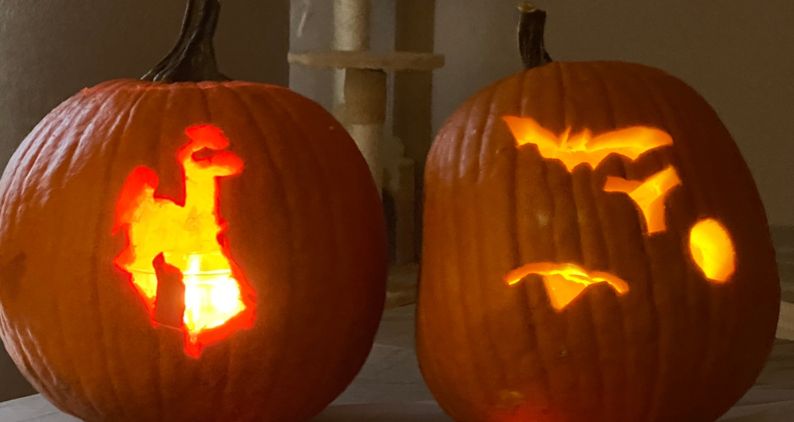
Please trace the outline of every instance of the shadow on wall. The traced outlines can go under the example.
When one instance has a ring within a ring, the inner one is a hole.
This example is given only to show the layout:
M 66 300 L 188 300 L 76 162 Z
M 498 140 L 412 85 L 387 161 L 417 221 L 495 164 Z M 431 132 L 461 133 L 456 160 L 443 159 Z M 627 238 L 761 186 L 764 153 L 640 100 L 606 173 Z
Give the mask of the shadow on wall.
M 33 394 L 36 392 L 19 373 L 13 362 L 5 351 L 5 348 L 0 348 L 0 402 Z
M 173 45 L 179 30 L 185 1 L 139 0 L 25 0 L 0 0 L 0 117 L 0 165 L 4 166 L 17 146 L 38 121 L 59 103 L 82 88 L 115 78 L 137 78 L 155 64 Z M 286 85 L 288 78 L 286 58 L 288 46 L 289 0 L 269 0 L 258 2 L 238 1 L 224 3 L 216 42 L 221 70 L 234 78 Z M 3 349 L 0 353 L 0 401 L 20 397 L 34 392 L 18 372 Z

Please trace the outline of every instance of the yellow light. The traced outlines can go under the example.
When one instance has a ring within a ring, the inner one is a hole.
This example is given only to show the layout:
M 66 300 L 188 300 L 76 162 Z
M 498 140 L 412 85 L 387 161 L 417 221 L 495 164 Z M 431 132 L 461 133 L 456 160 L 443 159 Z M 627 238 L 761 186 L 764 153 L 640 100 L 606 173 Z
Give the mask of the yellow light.
M 587 288 L 591 285 L 605 283 L 609 285 L 619 294 L 626 294 L 629 290 L 628 284 L 620 278 L 606 272 L 588 272 L 575 264 L 567 263 L 562 264 L 548 263 L 534 263 L 527 264 L 512 271 L 505 276 L 505 282 L 509 285 L 514 285 L 518 283 L 524 278 L 530 275 L 540 275 L 543 279 L 545 288 L 551 304 L 558 311 L 563 310 Z
M 570 128 L 558 135 L 543 127 L 533 119 L 528 117 L 504 116 L 503 119 L 511 131 L 519 147 L 526 145 L 535 145 L 543 158 L 561 160 L 569 173 L 582 164 L 595 168 L 609 156 L 615 154 L 625 157 L 633 161 L 638 159 L 643 154 L 652 150 L 672 145 L 674 141 L 669 134 L 659 129 L 642 126 L 634 126 L 607 132 L 595 135 L 589 130 L 573 133 Z
M 185 286 L 185 311 L 183 321 L 189 333 L 194 334 L 205 330 L 219 327 L 225 324 L 231 316 L 238 314 L 245 308 L 238 283 L 233 277 L 227 262 L 221 254 L 193 254 L 188 257 L 188 269 L 183 274 L 183 282 Z
M 689 243 L 690 253 L 695 263 L 709 280 L 716 283 L 723 283 L 729 281 L 735 270 L 736 261 L 734 244 L 724 226 L 714 219 L 705 219 L 700 221 L 691 229 Z
M 666 231 L 665 202 L 668 195 L 673 189 L 681 185 L 681 181 L 675 169 L 671 166 L 640 182 L 616 177 L 608 177 L 604 187 L 604 192 L 626 193 L 639 209 L 646 223 L 646 230 L 648 234 L 653 234 Z
M 154 259 L 161 254 L 167 264 L 179 270 L 184 288 L 184 298 L 172 298 L 163 303 L 184 303 L 182 322 L 193 353 L 199 353 L 202 343 L 201 334 L 223 326 L 247 309 L 239 277 L 233 270 L 231 261 L 220 240 L 223 233 L 223 224 L 217 212 L 218 191 L 217 178 L 229 176 L 242 172 L 243 162 L 233 154 L 222 150 L 228 147 L 228 141 L 219 129 L 208 125 L 190 127 L 186 132 L 191 141 L 177 153 L 177 157 L 184 170 L 185 196 L 184 205 L 155 195 L 158 183 L 157 175 L 151 169 L 140 167 L 134 170 L 122 191 L 117 210 L 117 225 L 125 227 L 129 241 L 128 248 L 115 259 L 118 266 L 131 274 L 133 283 L 144 297 L 152 315 L 156 315 L 158 284 L 157 272 L 154 266 Z

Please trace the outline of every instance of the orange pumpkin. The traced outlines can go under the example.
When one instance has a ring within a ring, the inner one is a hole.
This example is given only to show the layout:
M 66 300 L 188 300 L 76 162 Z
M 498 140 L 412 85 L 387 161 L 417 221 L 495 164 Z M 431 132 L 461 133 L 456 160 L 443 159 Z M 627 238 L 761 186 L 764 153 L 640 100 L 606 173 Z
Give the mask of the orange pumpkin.
M 418 313 L 418 353 L 423 375 L 441 406 L 457 421 L 714 421 L 750 388 L 764 363 L 774 338 L 780 295 L 774 255 L 762 204 L 750 173 L 728 131 L 708 104 L 681 80 L 643 65 L 612 62 L 546 63 L 542 42 L 543 12 L 528 12 L 523 34 L 532 33 L 532 67 L 480 91 L 452 115 L 437 137 L 427 161 L 424 242 Z
M 306 420 L 318 413 L 344 389 L 359 370 L 371 347 L 385 298 L 386 251 L 385 228 L 379 196 L 367 166 L 350 137 L 338 123 L 318 105 L 282 87 L 226 80 L 215 69 L 211 41 L 219 6 L 214 1 L 192 2 L 181 43 L 152 73 L 148 81 L 120 80 L 83 90 L 51 112 L 25 140 L 11 160 L 0 184 L 0 331 L 7 350 L 31 383 L 61 409 L 87 421 L 260 421 Z

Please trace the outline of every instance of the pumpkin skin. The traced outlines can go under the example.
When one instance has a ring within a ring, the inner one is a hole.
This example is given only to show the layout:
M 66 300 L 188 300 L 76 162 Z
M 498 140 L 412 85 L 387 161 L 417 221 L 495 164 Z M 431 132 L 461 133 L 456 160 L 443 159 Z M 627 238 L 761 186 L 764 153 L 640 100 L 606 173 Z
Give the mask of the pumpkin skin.
M 59 408 L 86 421 L 281 421 L 310 419 L 340 394 L 360 369 L 372 344 L 385 299 L 386 243 L 380 198 L 367 166 L 350 137 L 338 123 L 318 105 L 284 88 L 244 82 L 154 83 L 128 80 L 108 82 L 81 92 L 52 111 L 25 140 L 14 155 L 0 182 L 0 315 L 4 345 L 30 382 Z M 208 122 L 222 129 L 231 142 L 229 150 L 246 161 L 242 174 L 218 180 L 217 206 L 225 222 L 230 253 L 250 284 L 256 306 L 252 326 L 235 332 L 193 357 L 186 355 L 181 332 L 154 323 L 128 275 L 112 263 L 125 246 L 125 236 L 114 232 L 114 210 L 122 186 L 133 169 L 144 164 L 161 176 L 157 194 L 177 200 L 185 195 L 176 151 L 185 143 L 185 127 Z
M 482 90 L 456 111 L 439 133 L 430 153 L 426 170 L 424 245 L 417 319 L 417 347 L 421 370 L 432 392 L 445 411 L 457 421 L 713 421 L 726 411 L 754 383 L 774 340 L 780 294 L 776 265 L 764 210 L 749 171 L 729 133 L 706 102 L 687 85 L 661 71 L 640 65 L 614 62 L 564 63 L 556 62 L 519 73 Z M 588 131 L 598 134 L 638 125 L 660 129 L 672 135 L 674 145 L 648 152 L 634 161 L 612 154 L 594 169 L 580 165 L 571 172 L 558 160 L 544 159 L 534 145 L 518 148 L 504 116 L 526 116 L 553 133 Z M 532 274 L 514 286 L 506 286 L 504 275 L 523 264 L 536 262 L 570 263 L 619 276 L 629 284 L 630 292 L 621 296 L 604 284 L 592 285 L 560 312 L 552 307 L 540 277 Z M 640 180 L 673 165 L 682 182 L 665 200 L 666 231 L 648 236 L 640 213 L 628 197 L 601 190 L 608 175 Z M 703 218 L 717 218 L 729 232 L 735 247 L 735 273 L 726 284 L 707 281 L 689 256 L 688 229 Z

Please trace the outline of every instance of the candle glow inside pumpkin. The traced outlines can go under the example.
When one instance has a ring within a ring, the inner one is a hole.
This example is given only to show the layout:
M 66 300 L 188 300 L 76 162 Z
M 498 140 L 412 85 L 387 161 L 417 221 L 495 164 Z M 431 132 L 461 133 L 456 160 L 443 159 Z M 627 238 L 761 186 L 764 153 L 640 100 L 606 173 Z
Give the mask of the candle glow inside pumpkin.
M 178 151 L 177 158 L 184 172 L 184 204 L 155 195 L 160 180 L 154 171 L 146 167 L 137 167 L 128 177 L 117 205 L 117 227 L 125 227 L 128 238 L 128 247 L 116 258 L 116 265 L 131 275 L 131 281 L 146 303 L 156 323 L 178 327 L 185 333 L 187 354 L 198 356 L 206 344 L 224 337 L 244 321 L 231 322 L 236 317 L 250 313 L 239 270 L 235 269 L 224 240 L 224 224 L 218 212 L 218 178 L 240 174 L 245 166 L 240 158 L 225 150 L 229 145 L 229 141 L 220 129 L 210 125 L 188 127 L 186 134 L 191 140 Z M 159 255 L 171 269 L 179 270 L 176 279 L 162 280 L 163 269 L 158 270 L 156 262 Z M 180 314 L 175 318 L 162 317 L 175 312 Z M 230 330 L 216 331 L 228 325 Z
M 569 174 L 582 165 L 594 170 L 611 155 L 617 155 L 633 162 L 648 152 L 673 145 L 673 137 L 661 129 L 642 126 L 634 126 L 594 135 L 588 128 L 576 134 L 569 128 L 559 135 L 543 127 L 530 117 L 504 116 L 504 120 L 511 132 L 518 148 L 532 144 L 543 159 L 560 161 Z M 629 284 L 615 275 L 606 272 L 588 271 L 573 263 L 553 263 L 546 262 L 525 264 L 507 273 L 503 280 L 509 285 L 516 285 L 525 277 L 532 275 L 540 276 L 544 284 L 550 303 L 555 310 L 562 311 L 591 285 L 606 283 L 614 289 L 617 294 L 622 295 L 630 291 Z M 644 231 L 647 237 L 667 232 L 666 201 L 672 191 L 682 186 L 682 182 L 674 166 L 669 166 L 643 180 L 632 180 L 614 176 L 607 176 L 603 188 L 604 192 L 622 194 L 632 201 L 645 224 Z M 698 221 L 691 229 L 689 248 L 689 253 L 694 263 L 710 283 L 723 283 L 729 281 L 735 270 L 736 261 L 734 245 L 726 228 L 713 218 Z

